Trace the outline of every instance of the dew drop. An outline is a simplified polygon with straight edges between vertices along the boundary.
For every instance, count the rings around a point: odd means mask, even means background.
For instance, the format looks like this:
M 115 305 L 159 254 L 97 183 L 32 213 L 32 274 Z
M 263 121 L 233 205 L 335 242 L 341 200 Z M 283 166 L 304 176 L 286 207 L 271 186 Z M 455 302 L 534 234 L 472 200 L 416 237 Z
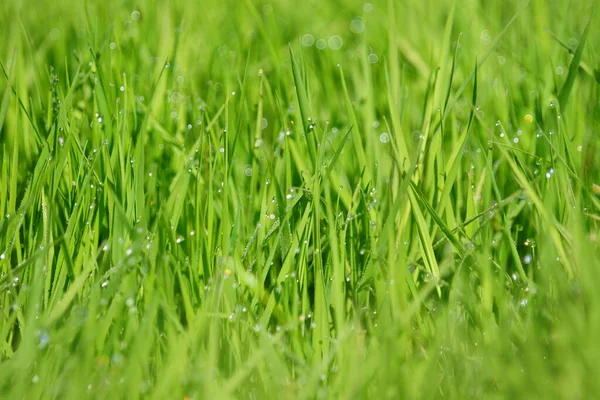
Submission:
M 311 47 L 315 43 L 315 39 L 313 35 L 309 34 L 306 34 L 302 36 L 301 41 L 302 45 L 306 47 Z
M 352 19 L 350 23 L 349 28 L 352 33 L 359 34 L 363 32 L 365 27 L 364 20 L 360 17 L 356 17 Z

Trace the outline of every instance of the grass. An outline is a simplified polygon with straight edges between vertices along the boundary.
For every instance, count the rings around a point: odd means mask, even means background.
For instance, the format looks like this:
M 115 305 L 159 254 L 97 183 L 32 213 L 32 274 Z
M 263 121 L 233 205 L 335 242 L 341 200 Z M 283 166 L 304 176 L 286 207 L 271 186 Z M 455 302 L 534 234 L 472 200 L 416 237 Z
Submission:
M 372 1 L 239 1 L 101 2 L 9 0 L 0 5 L 0 249 L 0 398 L 39 398 L 539 398 L 584 399 L 600 397 L 600 241 L 600 66 L 595 3 L 587 1 Z

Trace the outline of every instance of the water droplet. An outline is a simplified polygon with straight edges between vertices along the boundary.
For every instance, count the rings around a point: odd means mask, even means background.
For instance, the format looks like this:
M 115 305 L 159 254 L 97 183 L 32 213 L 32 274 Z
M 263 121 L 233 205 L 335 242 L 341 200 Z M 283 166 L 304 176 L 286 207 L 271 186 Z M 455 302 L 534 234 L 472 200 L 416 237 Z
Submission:
M 360 17 L 356 17 L 352 19 L 350 23 L 349 28 L 352 33 L 359 34 L 363 32 L 364 30 L 365 25 L 363 19 Z
M 141 15 L 139 11 L 136 10 L 131 13 L 131 19 L 134 20 L 139 20 Z
M 486 29 L 487 30 L 483 30 L 480 35 L 480 39 L 483 44 L 487 45 L 491 43 L 492 39 L 490 35 L 488 30 Z
M 522 299 L 520 302 L 520 306 L 522 307 L 526 307 L 528 303 L 528 299 L 524 298 L 526 299 Z
M 388 133 L 385 132 L 381 134 L 379 138 L 381 143 L 388 143 L 390 139 Z
M 315 42 L 314 36 L 310 34 L 306 34 L 302 36 L 301 41 L 302 45 L 306 47 L 311 47 Z
M 40 337 L 40 341 L 38 347 L 38 348 L 42 349 L 46 347 L 50 342 L 50 336 L 45 332 L 41 332 Z

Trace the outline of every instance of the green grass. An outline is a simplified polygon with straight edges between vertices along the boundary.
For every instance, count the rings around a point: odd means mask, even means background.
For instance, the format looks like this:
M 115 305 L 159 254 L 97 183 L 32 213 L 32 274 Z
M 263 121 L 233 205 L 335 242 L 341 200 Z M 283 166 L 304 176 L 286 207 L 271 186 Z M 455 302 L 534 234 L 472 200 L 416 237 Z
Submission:
M 562 0 L 500 1 L 286 1 L 93 1 L 7 0 L 0 5 L 0 398 L 153 398 L 157 399 L 246 398 L 534 398 L 587 399 L 600 397 L 600 70 L 598 25 L 594 2 Z

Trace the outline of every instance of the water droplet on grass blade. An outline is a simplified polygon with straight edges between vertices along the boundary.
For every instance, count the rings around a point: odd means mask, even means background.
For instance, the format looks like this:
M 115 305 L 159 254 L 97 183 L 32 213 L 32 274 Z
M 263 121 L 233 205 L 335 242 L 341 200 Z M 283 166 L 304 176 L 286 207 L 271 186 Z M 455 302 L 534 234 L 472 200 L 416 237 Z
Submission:
M 39 343 L 38 348 L 42 349 L 46 347 L 50 342 L 50 336 L 45 332 L 41 332 L 40 335 L 40 339 Z

